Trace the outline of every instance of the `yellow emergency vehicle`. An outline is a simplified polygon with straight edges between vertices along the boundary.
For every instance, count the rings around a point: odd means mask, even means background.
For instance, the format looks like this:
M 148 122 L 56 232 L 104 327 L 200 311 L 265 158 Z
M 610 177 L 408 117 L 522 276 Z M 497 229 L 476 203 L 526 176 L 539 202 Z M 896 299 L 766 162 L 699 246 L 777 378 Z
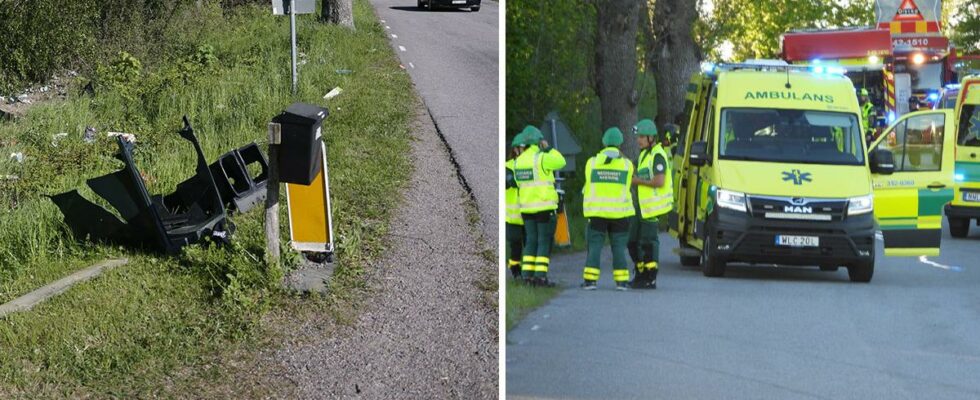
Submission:
M 869 282 L 875 266 L 876 230 L 881 229 L 886 255 L 933 255 L 939 253 L 942 208 L 952 196 L 953 158 L 953 110 L 932 110 L 906 114 L 885 131 L 878 140 L 866 146 L 862 137 L 861 112 L 852 82 L 841 72 L 829 67 L 793 66 L 771 62 L 710 66 L 694 76 L 689 83 L 685 111 L 689 118 L 675 155 L 675 208 L 668 218 L 671 233 L 679 239 L 682 265 L 700 265 L 705 276 L 722 276 L 728 262 L 818 266 L 827 271 L 846 265 L 851 281 Z
M 956 102 L 955 110 L 958 131 L 955 155 L 954 193 L 951 203 L 946 205 L 945 212 L 951 235 L 955 237 L 967 237 L 972 220 L 980 222 L 980 76 L 965 77 L 962 82 Z

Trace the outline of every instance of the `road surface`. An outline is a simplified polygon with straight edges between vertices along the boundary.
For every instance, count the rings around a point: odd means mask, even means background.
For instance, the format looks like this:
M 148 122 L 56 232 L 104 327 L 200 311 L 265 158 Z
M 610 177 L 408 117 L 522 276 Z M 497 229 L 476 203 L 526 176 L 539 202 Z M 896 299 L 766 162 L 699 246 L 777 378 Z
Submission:
M 580 283 L 583 253 L 553 257 L 551 270 L 569 289 L 530 315 L 507 335 L 506 364 L 508 398 L 624 399 L 629 398 L 694 398 L 941 399 L 980 398 L 980 279 L 980 228 L 974 226 L 968 239 L 953 239 L 945 230 L 941 256 L 925 258 L 884 258 L 880 251 L 873 281 L 869 284 L 850 283 L 845 269 L 833 272 L 787 267 L 729 266 L 725 278 L 705 278 L 697 268 L 683 267 L 671 252 L 677 241 L 663 233 L 662 271 L 656 291 L 612 291 L 609 251 L 604 258 L 599 291 L 587 292 L 573 287 Z
M 441 9 L 431 12 L 426 9 L 417 9 L 415 0 L 370 0 L 392 44 L 434 119 L 438 129 L 447 142 L 465 180 L 475 198 L 481 219 L 483 234 L 489 248 L 497 249 L 498 221 L 499 141 L 498 137 L 499 117 L 498 106 L 499 92 L 499 5 L 494 1 L 484 0 L 480 11 Z

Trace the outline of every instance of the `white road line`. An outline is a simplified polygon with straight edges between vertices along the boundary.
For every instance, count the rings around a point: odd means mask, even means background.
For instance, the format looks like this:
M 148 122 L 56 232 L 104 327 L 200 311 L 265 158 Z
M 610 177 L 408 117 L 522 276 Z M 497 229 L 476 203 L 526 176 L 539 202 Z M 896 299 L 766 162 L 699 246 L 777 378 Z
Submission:
M 392 28 L 390 26 L 386 25 L 385 28 L 386 29 L 390 30 Z
M 540 329 L 540 326 L 538 325 L 533 325 L 530 330 L 532 331 L 536 331 Z
M 400 51 L 404 52 L 408 50 L 403 46 L 399 45 L 398 47 Z
M 955 266 L 950 266 L 938 263 L 934 261 L 928 260 L 926 256 L 919 256 L 919 262 L 933 267 L 938 268 L 945 270 L 954 271 L 958 272 L 962 270 L 962 268 Z
M 415 68 L 414 64 L 410 62 L 409 65 L 413 70 Z
M 379 22 L 386 23 L 386 20 L 382 20 L 384 19 L 380 20 L 381 21 Z

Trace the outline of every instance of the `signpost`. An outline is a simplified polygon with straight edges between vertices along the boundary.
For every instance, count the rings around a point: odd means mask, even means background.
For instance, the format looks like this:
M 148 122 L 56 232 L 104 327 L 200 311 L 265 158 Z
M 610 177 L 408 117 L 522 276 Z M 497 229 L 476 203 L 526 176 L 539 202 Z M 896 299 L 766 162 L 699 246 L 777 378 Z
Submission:
M 295 18 L 296 14 L 309 14 L 315 12 L 315 0 L 272 0 L 274 15 L 284 15 L 289 14 L 290 18 L 291 61 L 291 74 L 292 92 L 295 96 L 297 92 L 297 57 L 296 34 L 296 27 Z

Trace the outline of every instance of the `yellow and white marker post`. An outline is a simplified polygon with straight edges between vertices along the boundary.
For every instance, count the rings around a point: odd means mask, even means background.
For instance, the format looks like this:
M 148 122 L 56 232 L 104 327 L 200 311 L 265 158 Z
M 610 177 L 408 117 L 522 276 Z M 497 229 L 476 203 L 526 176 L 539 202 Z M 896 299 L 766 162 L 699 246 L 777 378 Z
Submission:
M 331 258 L 334 250 L 331 207 L 329 191 L 329 181 L 326 154 L 326 147 L 321 142 L 321 169 L 309 186 L 291 183 L 286 184 L 287 205 L 291 240 L 291 247 L 298 251 L 312 253 L 324 253 L 327 259 Z

